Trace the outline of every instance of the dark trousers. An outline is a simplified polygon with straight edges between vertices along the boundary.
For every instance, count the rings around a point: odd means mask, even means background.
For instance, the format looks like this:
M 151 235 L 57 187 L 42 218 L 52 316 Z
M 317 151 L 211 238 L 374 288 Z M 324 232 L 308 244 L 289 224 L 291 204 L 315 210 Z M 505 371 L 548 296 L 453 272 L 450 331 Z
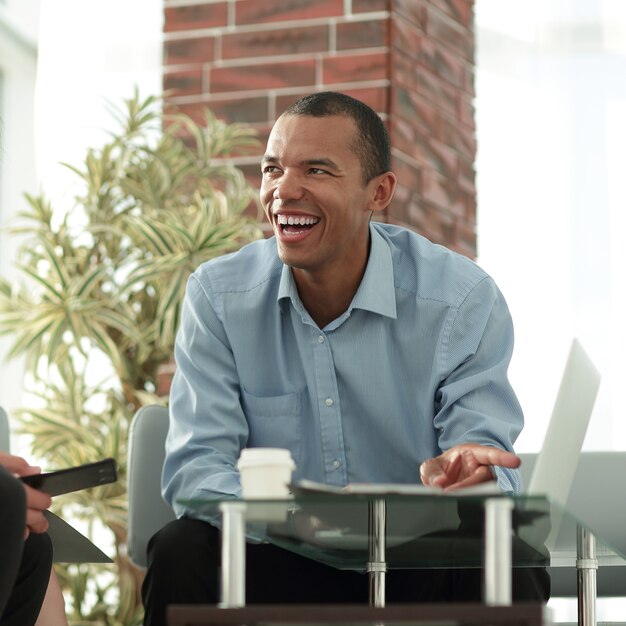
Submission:
M 219 600 L 220 535 L 218 530 L 205 522 L 183 518 L 167 525 L 152 538 L 148 547 L 148 571 L 142 587 L 142 596 L 146 612 L 144 626 L 165 626 L 165 608 L 171 604 L 216 604 Z M 368 579 L 366 574 L 335 569 L 269 544 L 246 544 L 246 602 L 251 604 L 288 603 L 368 603 Z M 390 570 L 387 574 L 387 602 L 479 602 L 481 598 L 481 583 L 482 573 L 480 569 L 456 570 L 437 569 L 433 570 Z M 514 570 L 514 601 L 545 601 L 549 596 L 549 577 L 543 568 Z
M 46 591 L 50 576 L 53 552 L 50 537 L 46 534 L 30 534 L 27 540 L 23 539 L 24 535 L 26 514 L 26 503 L 23 485 L 8 472 L 0 467 L 0 626 L 30 626 L 36 623 Z

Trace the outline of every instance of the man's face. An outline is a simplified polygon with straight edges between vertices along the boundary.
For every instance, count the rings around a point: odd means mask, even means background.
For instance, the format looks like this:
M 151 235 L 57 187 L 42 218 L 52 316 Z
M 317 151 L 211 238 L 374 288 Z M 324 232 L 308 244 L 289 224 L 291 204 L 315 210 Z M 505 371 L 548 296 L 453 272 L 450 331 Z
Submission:
M 276 236 L 279 258 L 296 271 L 301 270 L 332 278 L 338 272 L 345 272 L 364 265 L 367 258 L 369 238 L 368 224 L 372 208 L 371 202 L 375 194 L 376 181 L 363 185 L 360 160 L 351 148 L 356 137 L 357 127 L 350 118 L 341 116 L 319 117 L 286 115 L 278 119 L 271 132 L 262 166 L 263 177 L 260 192 L 261 201 Z

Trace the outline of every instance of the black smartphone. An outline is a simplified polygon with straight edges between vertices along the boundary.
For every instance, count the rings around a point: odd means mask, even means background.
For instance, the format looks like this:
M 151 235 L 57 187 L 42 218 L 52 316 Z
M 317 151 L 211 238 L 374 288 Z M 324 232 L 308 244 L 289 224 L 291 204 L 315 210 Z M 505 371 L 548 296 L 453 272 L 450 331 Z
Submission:
M 114 459 L 108 458 L 100 461 L 79 466 L 56 471 L 20 477 L 23 482 L 32 487 L 53 496 L 111 483 L 117 480 L 116 464 Z

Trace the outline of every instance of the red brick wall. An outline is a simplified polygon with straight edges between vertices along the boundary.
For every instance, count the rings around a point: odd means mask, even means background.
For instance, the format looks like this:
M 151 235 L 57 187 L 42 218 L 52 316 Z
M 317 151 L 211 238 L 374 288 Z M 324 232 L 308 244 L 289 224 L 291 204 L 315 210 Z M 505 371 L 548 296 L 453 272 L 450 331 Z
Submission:
M 389 126 L 394 164 L 400 182 L 396 195 L 383 220 L 409 226 L 435 241 L 473 257 L 476 250 L 475 226 L 476 210 L 473 163 L 476 151 L 473 110 L 473 0 L 165 0 L 165 51 L 164 88 L 169 94 L 166 102 L 195 117 L 203 105 L 225 120 L 249 123 L 258 130 L 263 147 L 274 120 L 287 105 L 312 91 L 335 90 L 357 97 L 377 110 Z M 237 159 L 252 181 L 258 182 L 259 162 L 258 155 Z

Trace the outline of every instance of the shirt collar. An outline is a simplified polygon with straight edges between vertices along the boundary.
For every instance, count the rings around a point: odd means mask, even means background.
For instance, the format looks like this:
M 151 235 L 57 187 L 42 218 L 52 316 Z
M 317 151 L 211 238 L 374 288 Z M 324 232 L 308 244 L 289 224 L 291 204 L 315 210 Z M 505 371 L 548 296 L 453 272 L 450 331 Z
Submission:
M 366 310 L 393 318 L 397 318 L 393 265 L 391 251 L 387 242 L 374 226 L 370 223 L 370 253 L 364 276 L 348 309 L 348 314 L 355 308 Z M 288 266 L 283 265 L 277 300 L 280 302 L 289 298 L 297 308 L 302 306 L 291 270 Z
M 367 266 L 362 280 L 350 306 L 349 311 L 356 307 L 396 319 L 397 316 L 396 309 L 395 284 L 391 251 L 388 243 L 371 222 L 370 227 L 370 253 Z
M 300 300 L 296 285 L 290 267 L 284 264 L 283 264 L 277 299 L 280 307 L 284 301 L 290 298 L 295 307 L 300 306 Z

